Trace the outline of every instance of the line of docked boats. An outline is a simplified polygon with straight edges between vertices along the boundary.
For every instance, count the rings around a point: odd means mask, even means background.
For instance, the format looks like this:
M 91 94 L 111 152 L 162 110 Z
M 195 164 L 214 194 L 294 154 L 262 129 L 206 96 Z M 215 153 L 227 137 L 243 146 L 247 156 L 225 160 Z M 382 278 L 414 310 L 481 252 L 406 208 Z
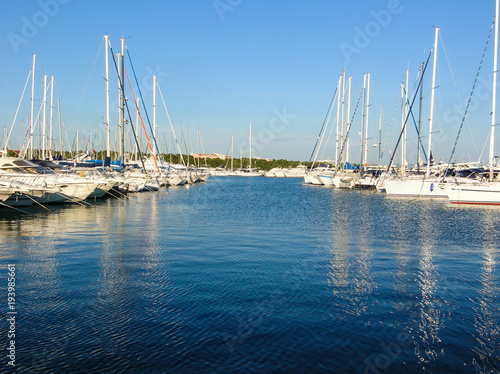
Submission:
M 432 150 L 433 123 L 435 94 L 438 42 L 440 29 L 436 26 L 433 46 L 425 62 L 421 64 L 416 85 L 413 94 L 409 95 L 408 70 L 401 85 L 399 98 L 401 113 L 401 129 L 388 164 L 384 169 L 379 167 L 369 168 L 367 164 L 368 142 L 368 125 L 370 74 L 366 74 L 358 103 L 361 103 L 361 154 L 359 167 L 348 168 L 349 138 L 352 122 L 357 112 L 350 113 L 350 78 L 346 81 L 345 72 L 339 78 L 335 94 L 313 150 L 314 162 L 327 133 L 327 129 L 335 104 L 338 111 L 332 129 L 336 135 L 335 150 L 335 169 L 325 168 L 317 168 L 308 172 L 304 179 L 305 184 L 321 185 L 344 189 L 371 189 L 385 192 L 388 196 L 445 198 L 456 204 L 500 205 L 500 164 L 494 152 L 495 142 L 497 85 L 500 6 L 500 0 L 495 0 L 495 17 L 488 36 L 488 42 L 493 28 L 495 40 L 493 62 L 491 121 L 489 135 L 490 146 L 487 165 L 481 166 L 479 162 L 457 164 L 452 161 L 469 110 L 488 45 L 486 43 L 459 129 L 448 163 L 434 164 Z M 424 75 L 433 56 L 427 146 L 425 150 L 422 140 L 421 121 L 423 95 L 422 90 Z M 417 166 L 412 170 L 407 170 L 407 129 L 409 121 L 414 123 L 417 134 Z M 382 110 L 379 119 L 379 142 L 375 146 L 379 149 L 378 165 L 382 164 L 383 151 L 381 137 Z M 413 109 L 418 94 L 420 95 L 418 115 L 414 116 Z M 401 156 L 400 167 L 392 166 L 397 153 Z M 344 115 L 344 98 L 347 85 L 347 115 Z M 397 113 L 394 109 L 393 120 Z
M 210 171 L 210 174 L 214 176 L 223 176 L 221 177 L 230 176 L 256 177 L 263 176 L 267 177 L 286 178 L 302 178 L 306 175 L 307 171 L 307 167 L 300 165 L 299 166 L 286 168 L 281 167 L 277 167 L 273 168 L 268 171 L 253 169 L 246 168 L 234 170 L 228 170 L 224 168 L 217 168 Z
M 415 197 L 448 198 L 452 204 L 500 205 L 500 169 L 495 167 L 492 175 L 489 166 L 480 166 L 474 163 L 458 164 L 450 166 L 442 164 L 432 165 L 430 174 L 419 170 L 411 170 L 407 173 L 403 170 L 388 173 L 387 170 L 377 169 L 342 171 L 326 168 L 317 168 L 307 173 L 304 177 L 304 184 L 319 185 L 343 189 L 371 190 L 385 193 L 389 196 L 400 197 Z
M 202 182 L 208 180 L 209 174 L 206 170 L 171 165 L 159 167 L 156 171 L 148 170 L 148 160 L 144 163 L 146 169 L 133 164 L 119 170 L 108 167 L 86 167 L 78 166 L 68 167 L 64 162 L 52 161 L 27 160 L 19 157 L 0 157 L 0 207 L 26 207 L 34 204 L 41 205 L 53 203 L 79 203 L 89 199 L 103 198 L 107 196 L 116 197 L 122 197 L 129 193 L 149 191 L 156 191 L 163 186 L 172 186 Z

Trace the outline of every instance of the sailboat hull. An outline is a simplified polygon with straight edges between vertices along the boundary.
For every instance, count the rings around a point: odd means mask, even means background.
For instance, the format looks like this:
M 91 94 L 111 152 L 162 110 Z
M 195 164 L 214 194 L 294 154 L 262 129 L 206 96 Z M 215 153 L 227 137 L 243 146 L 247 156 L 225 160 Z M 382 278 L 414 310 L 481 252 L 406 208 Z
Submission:
M 444 186 L 451 203 L 456 204 L 488 205 L 500 205 L 500 182 L 489 183 L 480 185 L 468 186 L 454 185 Z
M 418 178 L 420 179 L 386 180 L 384 185 L 387 195 L 391 196 L 410 197 L 420 197 L 443 198 L 447 198 L 448 196 L 445 190 L 440 185 L 440 181 L 436 179 L 426 179 Z

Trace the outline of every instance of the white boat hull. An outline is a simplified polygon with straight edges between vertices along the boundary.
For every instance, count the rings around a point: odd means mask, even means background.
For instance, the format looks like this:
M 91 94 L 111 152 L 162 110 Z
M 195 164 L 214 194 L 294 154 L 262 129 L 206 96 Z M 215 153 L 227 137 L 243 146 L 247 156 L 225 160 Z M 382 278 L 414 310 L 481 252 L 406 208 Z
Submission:
M 453 185 L 451 184 L 444 187 L 445 190 L 452 204 L 466 204 L 489 205 L 500 205 L 500 182 L 493 182 L 474 185 Z
M 447 198 L 448 196 L 446 192 L 442 187 L 439 180 L 435 179 L 424 179 L 421 178 L 417 179 L 402 179 L 386 180 L 384 185 L 387 195 L 391 196 L 408 197 L 422 197 L 443 198 Z

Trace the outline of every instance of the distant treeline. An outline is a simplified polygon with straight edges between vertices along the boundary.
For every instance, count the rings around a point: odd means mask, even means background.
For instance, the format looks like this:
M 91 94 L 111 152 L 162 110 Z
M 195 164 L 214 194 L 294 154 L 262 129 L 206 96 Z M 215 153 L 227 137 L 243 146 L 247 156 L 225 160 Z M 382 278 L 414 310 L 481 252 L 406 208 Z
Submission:
M 166 162 L 181 164 L 197 167 L 223 168 L 230 169 L 231 167 L 231 160 L 229 159 L 224 160 L 220 159 L 196 159 L 192 156 L 182 155 L 183 163 L 179 154 L 161 154 L 162 159 Z M 269 161 L 262 159 L 252 159 L 252 168 L 254 168 L 267 171 L 273 168 L 281 167 L 282 168 L 289 168 L 296 167 L 299 165 L 303 165 L 310 167 L 312 163 L 300 161 L 295 161 L 280 159 Z M 236 169 L 249 167 L 249 158 L 233 158 L 233 168 Z M 98 151 L 91 154 L 91 158 L 103 160 L 106 156 L 106 151 Z M 76 153 L 64 152 L 62 154 L 62 159 L 72 159 Z M 112 150 L 111 155 L 111 160 L 118 160 L 118 152 Z M 41 150 L 33 150 L 34 158 L 41 158 Z M 136 156 L 126 152 L 126 158 L 129 160 L 134 160 Z M 61 152 L 52 152 L 52 157 L 56 158 L 61 155 Z M 13 156 L 16 154 L 12 151 L 9 151 L 9 155 Z M 87 152 L 81 151 L 76 154 L 84 154 Z M 149 154 L 143 154 L 143 157 L 149 157 Z M 330 164 L 328 165 L 331 167 L 334 165 Z M 317 162 L 314 166 L 318 166 Z

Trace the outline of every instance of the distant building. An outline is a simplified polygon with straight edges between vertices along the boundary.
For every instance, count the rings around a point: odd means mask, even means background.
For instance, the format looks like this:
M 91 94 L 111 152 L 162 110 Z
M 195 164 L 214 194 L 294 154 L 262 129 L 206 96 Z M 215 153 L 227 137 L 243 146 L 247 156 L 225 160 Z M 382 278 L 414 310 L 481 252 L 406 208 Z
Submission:
M 224 160 L 227 159 L 231 159 L 231 156 L 224 155 L 219 153 L 209 154 L 199 154 L 197 153 L 192 155 L 194 157 L 192 158 L 199 159 L 197 158 L 204 159 L 220 159 Z
M 264 160 L 270 162 L 274 161 L 274 159 L 267 158 L 255 157 L 253 158 L 259 160 Z

